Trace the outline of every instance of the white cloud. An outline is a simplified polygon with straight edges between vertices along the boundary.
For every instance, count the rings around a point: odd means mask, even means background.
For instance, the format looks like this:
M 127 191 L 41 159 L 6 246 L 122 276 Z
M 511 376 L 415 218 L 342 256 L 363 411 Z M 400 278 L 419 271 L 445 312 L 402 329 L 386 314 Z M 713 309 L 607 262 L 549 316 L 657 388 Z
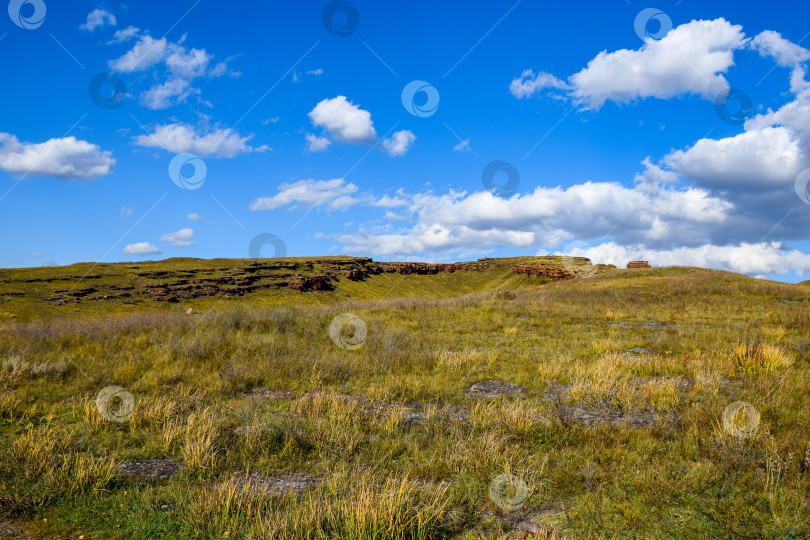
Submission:
M 705 99 L 714 100 L 717 95 L 730 87 L 723 74 L 734 64 L 733 52 L 745 46 L 747 42 L 741 26 L 729 24 L 724 18 L 710 21 L 702 20 L 690 22 L 676 27 L 660 40 L 649 39 L 637 50 L 622 49 L 613 52 L 601 51 L 583 70 L 568 77 L 568 96 L 583 107 L 598 109 L 609 99 L 620 104 L 651 97 L 664 99 L 690 94 L 698 95 Z M 564 89 L 561 81 L 546 73 L 535 74 L 527 69 L 520 77 L 512 81 L 510 88 L 515 98 L 527 97 L 546 88 Z
M 542 91 L 547 88 L 562 89 L 570 89 L 566 83 L 550 73 L 542 72 L 535 74 L 532 69 L 527 69 L 522 72 L 520 77 L 513 79 L 510 85 L 510 91 L 514 97 L 520 99 L 527 98 Z
M 126 206 L 122 207 L 121 212 L 120 214 L 122 218 L 127 218 L 131 217 L 133 213 L 133 208 L 131 207 Z
M 382 146 L 390 156 L 404 156 L 417 138 L 410 130 L 403 130 L 394 133 L 391 137 L 382 141 Z
M 321 68 L 316 68 L 318 69 L 306 71 L 308 72 L 305 72 L 310 75 L 319 76 L 324 74 L 324 70 Z
M 174 247 L 180 248 L 192 246 L 194 242 L 190 240 L 195 236 L 193 229 L 189 228 L 184 228 L 178 231 L 162 235 L 159 240 L 164 242 L 168 242 Z
M 783 38 L 778 32 L 767 30 L 762 32 L 751 41 L 750 46 L 759 52 L 762 57 L 772 57 L 780 66 L 791 67 L 804 62 L 810 59 L 810 51 Z
M 154 85 L 148 90 L 141 94 L 141 101 L 143 105 L 152 110 L 160 110 L 165 109 L 177 103 L 183 103 L 191 94 L 200 94 L 200 90 L 190 86 L 190 82 L 188 79 L 176 78 L 170 78 L 163 83 Z
M 165 38 L 155 39 L 148 35 L 145 35 L 140 37 L 132 49 L 119 58 L 109 61 L 108 65 L 111 70 L 121 73 L 129 73 L 147 70 L 165 59 L 167 55 L 167 48 L 169 44 Z
M 73 180 L 83 180 L 110 174 L 115 164 L 110 151 L 101 151 L 99 146 L 73 137 L 55 138 L 42 143 L 34 143 L 20 142 L 16 136 L 6 133 L 0 133 L 0 170 L 12 173 L 27 174 Z
M 190 95 L 199 94 L 200 90 L 191 85 L 194 80 L 201 77 L 216 77 L 227 73 L 226 63 L 221 62 L 211 67 L 213 57 L 203 49 L 188 49 L 182 45 L 186 36 L 176 43 L 170 42 L 165 38 L 155 39 L 149 35 L 141 35 L 138 40 L 128 52 L 118 58 L 108 62 L 110 69 L 120 73 L 131 73 L 150 70 L 163 63 L 165 69 L 163 81 L 155 83 L 151 88 L 141 94 L 141 103 L 153 110 L 160 110 L 185 101 Z M 113 41 L 123 41 L 138 33 L 137 29 L 128 30 L 117 33 Z
M 258 151 L 262 152 L 267 150 L 266 146 L 254 148 L 247 144 L 253 135 L 243 137 L 230 128 L 216 129 L 198 133 L 195 128 L 187 124 L 179 123 L 157 126 L 152 134 L 140 135 L 134 139 L 134 143 L 140 146 L 161 148 L 173 153 L 188 152 L 204 157 L 213 155 L 219 157 L 233 157 L 237 155 Z
M 358 200 L 350 196 L 357 192 L 358 188 L 355 184 L 347 183 L 341 178 L 329 180 L 321 180 L 307 179 L 288 184 L 283 184 L 278 187 L 279 193 L 272 197 L 262 197 L 255 200 L 250 206 L 250 210 L 254 211 L 263 210 L 271 210 L 289 205 L 293 208 L 302 207 L 311 208 L 323 205 L 332 210 L 343 210 L 357 203 Z
M 665 157 L 665 162 L 676 172 L 686 175 L 701 185 L 720 190 L 765 190 L 792 186 L 796 176 L 804 167 L 805 162 L 799 145 L 789 130 L 783 127 L 765 127 L 718 140 L 702 138 L 686 151 L 678 150 Z
M 36 251 L 29 254 L 29 257 L 34 258 L 42 258 L 44 255 L 45 254 L 41 251 Z
M 128 41 L 139 34 L 139 29 L 131 25 L 126 28 L 121 30 L 117 30 L 113 35 L 113 38 L 106 43 L 113 44 L 120 43 Z
M 187 219 L 197 222 L 202 222 L 206 221 L 198 214 L 196 213 L 192 213 L 187 215 Z
M 277 116 L 275 117 L 263 120 L 261 122 L 262 125 L 275 124 L 281 119 Z
M 326 137 L 320 137 L 313 134 L 307 133 L 305 136 L 307 143 L 308 143 L 307 148 L 310 152 L 318 152 L 326 150 L 333 143 Z
M 109 12 L 101 9 L 96 9 L 89 13 L 87 17 L 86 23 L 81 25 L 80 29 L 92 32 L 96 29 L 108 25 L 115 26 L 117 23 L 115 16 Z
M 348 101 L 345 96 L 338 96 L 331 99 L 325 99 L 318 103 L 309 114 L 312 124 L 317 127 L 325 128 L 334 141 L 340 143 L 351 143 L 362 144 L 372 142 L 377 136 L 369 111 L 364 110 Z
M 725 225 L 733 205 L 698 188 L 673 189 L 663 184 L 654 186 L 649 183 L 630 188 L 614 183 L 597 183 L 589 182 L 564 189 L 539 187 L 532 192 L 505 199 L 486 192 L 467 193 L 453 191 L 439 196 L 428 193 L 409 196 L 409 211 L 417 216 L 415 225 L 409 229 L 374 233 L 361 229 L 358 233 L 340 238 L 350 251 L 389 256 L 439 252 L 450 252 L 465 249 L 486 249 L 498 246 L 525 248 L 542 245 L 556 245 L 569 238 L 600 238 L 609 232 L 623 243 L 642 241 L 651 246 L 666 246 L 675 243 L 698 245 L 706 240 L 706 229 Z
M 162 253 L 159 248 L 147 242 L 141 242 L 127 245 L 124 249 L 124 253 L 132 255 L 142 255 L 157 254 Z
M 594 262 L 613 264 L 623 269 L 630 260 L 647 260 L 654 266 L 689 266 L 727 270 L 748 275 L 760 275 L 783 274 L 793 271 L 800 273 L 810 269 L 810 256 L 777 242 L 742 243 L 737 245 L 718 246 L 709 244 L 695 247 L 685 247 L 663 250 L 649 249 L 641 245 L 624 246 L 611 242 L 591 247 L 575 249 L 569 253 L 555 252 L 559 254 L 588 257 Z

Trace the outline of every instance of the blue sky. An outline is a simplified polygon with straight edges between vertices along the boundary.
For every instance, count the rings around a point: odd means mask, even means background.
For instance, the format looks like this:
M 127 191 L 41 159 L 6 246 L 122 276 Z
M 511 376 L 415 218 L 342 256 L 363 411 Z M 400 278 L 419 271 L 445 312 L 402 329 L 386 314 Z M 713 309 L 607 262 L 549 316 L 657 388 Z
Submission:
M 810 53 L 810 8 L 791 1 L 753 7 L 739 2 L 664 1 L 653 6 L 631 2 L 407 2 L 248 2 L 234 7 L 208 1 L 116 3 L 13 0 L 0 27 L 0 59 L 5 77 L 0 135 L 0 267 L 192 257 L 249 257 L 251 241 L 261 233 L 278 237 L 257 254 L 272 257 L 281 243 L 289 256 L 348 254 L 387 260 L 451 261 L 496 256 L 566 253 L 621 265 L 640 257 L 658 265 L 683 264 L 725 269 L 794 282 L 810 267 L 808 181 L 810 170 L 810 76 L 804 76 Z M 201 174 L 193 187 L 168 172 L 174 159 L 182 177 Z M 427 89 L 438 104 L 425 103 L 426 93 L 402 97 L 405 87 Z M 99 75 L 101 92 L 91 99 L 91 82 Z

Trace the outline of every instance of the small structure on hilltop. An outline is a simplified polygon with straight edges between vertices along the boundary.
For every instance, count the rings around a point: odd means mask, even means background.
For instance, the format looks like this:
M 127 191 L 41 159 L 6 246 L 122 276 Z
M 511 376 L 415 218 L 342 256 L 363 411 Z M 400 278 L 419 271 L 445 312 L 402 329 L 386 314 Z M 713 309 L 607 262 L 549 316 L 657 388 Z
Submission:
M 651 267 L 648 261 L 632 261 L 627 264 L 626 268 L 628 269 L 637 268 L 651 268 Z

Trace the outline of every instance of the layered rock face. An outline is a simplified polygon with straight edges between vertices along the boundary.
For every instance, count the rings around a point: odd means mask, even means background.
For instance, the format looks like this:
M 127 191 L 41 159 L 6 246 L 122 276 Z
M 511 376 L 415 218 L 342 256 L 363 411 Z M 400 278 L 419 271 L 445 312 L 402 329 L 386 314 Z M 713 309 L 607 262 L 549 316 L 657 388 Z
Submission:
M 651 268 L 650 264 L 646 261 L 632 261 L 627 264 L 626 268 L 630 269 L 635 268 Z
M 112 265 L 102 273 L 83 276 L 77 281 L 89 284 L 79 288 L 53 287 L 52 296 L 43 298 L 46 303 L 57 305 L 73 304 L 85 301 L 106 301 L 133 303 L 142 299 L 165 302 L 180 302 L 204 297 L 235 298 L 262 290 L 288 288 L 303 293 L 334 290 L 340 279 L 362 281 L 373 275 L 392 273 L 408 276 L 427 276 L 445 273 L 490 271 L 500 269 L 547 281 L 565 280 L 590 276 L 613 265 L 592 265 L 590 259 L 579 257 L 565 259 L 556 257 L 518 258 L 483 258 L 476 261 L 452 263 L 376 262 L 370 258 L 335 257 L 304 259 L 266 259 L 246 261 L 225 261 L 212 265 L 190 260 L 188 266 L 146 271 L 137 265 Z M 113 267 L 120 272 L 113 283 L 106 276 Z M 42 282 L 54 280 L 43 276 Z

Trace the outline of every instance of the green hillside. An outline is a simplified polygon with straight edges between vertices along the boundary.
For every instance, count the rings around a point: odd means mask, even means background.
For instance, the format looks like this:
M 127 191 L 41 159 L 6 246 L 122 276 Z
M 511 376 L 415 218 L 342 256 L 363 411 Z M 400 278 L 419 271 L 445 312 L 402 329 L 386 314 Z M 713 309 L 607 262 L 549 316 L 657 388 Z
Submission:
M 451 267 L 330 258 L 252 261 L 174 259 L 160 262 L 0 271 L 4 323 L 0 322 L 0 523 L 36 538 L 455 538 L 802 538 L 810 536 L 810 415 L 810 291 L 806 287 L 693 268 L 599 269 L 593 276 L 581 260 L 572 275 L 559 258 L 486 259 Z

